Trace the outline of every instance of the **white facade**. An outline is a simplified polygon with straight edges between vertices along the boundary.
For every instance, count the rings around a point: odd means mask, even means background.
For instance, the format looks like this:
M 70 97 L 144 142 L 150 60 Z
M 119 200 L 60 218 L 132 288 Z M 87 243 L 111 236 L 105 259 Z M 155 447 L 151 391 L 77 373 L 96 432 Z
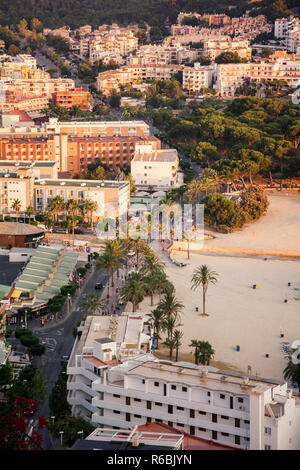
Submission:
M 179 158 L 175 149 L 169 149 L 152 151 L 152 145 L 137 145 L 136 148 L 135 155 L 131 162 L 131 173 L 136 185 L 139 186 L 149 186 L 157 188 L 166 188 L 179 187 L 183 182 L 183 178 L 182 174 L 179 170 Z

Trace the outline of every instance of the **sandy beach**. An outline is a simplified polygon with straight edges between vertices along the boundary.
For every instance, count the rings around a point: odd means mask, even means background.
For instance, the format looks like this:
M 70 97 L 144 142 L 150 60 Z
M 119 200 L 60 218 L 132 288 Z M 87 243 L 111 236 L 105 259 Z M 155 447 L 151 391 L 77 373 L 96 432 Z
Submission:
M 181 350 L 185 360 L 188 356 L 193 362 L 192 349 L 188 347 L 192 339 L 209 341 L 216 351 L 215 360 L 236 369 L 246 372 L 249 365 L 252 369 L 252 373 L 268 378 L 282 379 L 282 372 L 287 362 L 281 350 L 281 342 L 300 339 L 300 260 L 284 259 L 269 256 L 266 261 L 264 256 L 250 257 L 236 255 L 232 256 L 215 254 L 193 254 L 188 262 L 186 253 L 177 253 L 172 255 L 173 259 L 189 264 L 181 268 L 168 260 L 167 256 L 160 252 L 166 263 L 166 273 L 175 285 L 177 298 L 185 304 L 181 320 L 181 328 L 184 333 Z M 204 242 L 217 247 L 248 248 L 267 250 L 300 251 L 300 197 L 296 196 L 275 195 L 269 197 L 270 205 L 268 213 L 257 222 L 247 227 L 242 231 L 227 235 L 217 234 L 217 238 Z M 202 291 L 192 291 L 190 287 L 193 270 L 201 264 L 206 264 L 219 274 L 217 284 L 209 287 L 207 295 L 207 317 L 201 316 L 202 302 Z M 139 310 L 146 312 L 151 310 L 149 297 L 142 302 Z M 236 352 L 236 345 L 240 345 L 240 352 Z M 284 338 L 280 338 L 280 333 L 284 333 Z M 256 289 L 252 289 L 254 284 L 258 285 Z M 131 309 L 131 303 L 126 309 Z M 199 308 L 198 314 L 195 307 Z

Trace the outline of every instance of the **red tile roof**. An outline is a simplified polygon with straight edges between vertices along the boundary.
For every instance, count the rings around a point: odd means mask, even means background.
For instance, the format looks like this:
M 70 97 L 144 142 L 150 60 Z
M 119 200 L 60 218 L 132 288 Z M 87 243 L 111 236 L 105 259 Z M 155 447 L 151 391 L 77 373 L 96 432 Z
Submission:
M 184 450 L 240 450 L 235 447 L 219 444 L 211 440 L 207 440 L 199 437 L 193 436 L 189 434 L 174 428 L 164 423 L 151 422 L 143 425 L 138 426 L 138 430 L 148 432 L 153 431 L 153 433 L 162 433 L 166 434 L 168 432 L 171 434 L 179 434 L 184 435 Z

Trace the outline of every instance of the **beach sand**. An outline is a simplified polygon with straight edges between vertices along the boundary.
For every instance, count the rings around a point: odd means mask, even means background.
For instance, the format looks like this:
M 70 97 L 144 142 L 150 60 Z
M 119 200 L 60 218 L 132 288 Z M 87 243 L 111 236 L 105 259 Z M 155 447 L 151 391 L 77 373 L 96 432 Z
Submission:
M 215 358 L 216 363 L 245 372 L 250 365 L 254 374 L 268 378 L 282 379 L 282 372 L 287 362 L 281 350 L 281 341 L 292 342 L 296 339 L 300 339 L 300 260 L 284 259 L 269 256 L 266 261 L 264 256 L 249 256 L 209 254 L 192 254 L 188 261 L 186 253 L 171 254 L 174 259 L 189 264 L 184 267 L 179 267 L 170 262 L 165 254 L 158 249 L 156 244 L 155 248 L 158 254 L 162 255 L 166 264 L 166 273 L 175 286 L 177 298 L 183 302 L 185 307 L 181 319 L 181 328 L 184 334 L 178 360 L 193 360 L 192 350 L 189 345 L 192 339 L 209 341 L 216 351 Z M 300 251 L 300 199 L 298 195 L 276 195 L 269 196 L 270 205 L 268 213 L 258 221 L 248 226 L 242 231 L 231 234 L 216 234 L 216 239 L 204 241 L 209 246 L 230 248 L 294 251 Z M 201 316 L 202 306 L 202 291 L 192 291 L 190 287 L 192 274 L 195 268 L 204 263 L 218 273 L 218 284 L 209 286 L 207 294 L 206 310 L 209 316 L 205 317 Z M 150 299 L 146 298 L 139 307 L 140 312 L 151 312 Z M 240 345 L 240 352 L 236 352 L 236 345 Z M 280 338 L 280 333 L 284 333 L 284 338 Z M 257 285 L 256 289 L 252 288 L 253 284 Z M 130 311 L 131 303 L 126 310 Z M 156 304 L 159 296 L 155 296 Z M 196 307 L 200 308 L 197 314 Z

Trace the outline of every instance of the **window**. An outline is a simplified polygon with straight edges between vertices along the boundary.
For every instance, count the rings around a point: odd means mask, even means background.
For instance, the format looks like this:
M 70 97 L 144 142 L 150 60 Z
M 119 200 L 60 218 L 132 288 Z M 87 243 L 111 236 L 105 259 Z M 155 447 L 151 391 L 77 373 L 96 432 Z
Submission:
M 265 427 L 265 434 L 271 435 L 271 428 L 267 427 Z
M 244 401 L 244 399 L 242 398 L 238 398 L 238 402 L 241 403 L 245 402 Z
M 141 402 L 141 399 L 135 398 L 134 397 L 134 401 L 139 402 Z
M 184 408 L 182 407 L 177 406 L 177 408 L 176 406 L 177 410 L 179 410 L 184 411 Z
M 225 395 L 224 394 L 220 394 L 220 399 L 225 399 Z
M 138 415 L 134 414 L 134 415 L 135 418 L 139 418 L 140 420 L 141 416 L 142 415 Z
M 156 402 L 155 401 L 155 405 L 158 406 L 162 406 L 162 403 Z
M 113 397 L 118 398 L 120 398 L 120 395 L 114 394 L 113 393 Z
M 171 388 L 172 390 L 176 390 L 176 386 L 175 385 L 171 385 Z
M 113 413 L 118 414 L 122 413 L 121 412 L 117 410 L 113 410 Z
M 206 415 L 206 412 L 202 411 L 198 411 L 198 413 L 202 415 Z
M 184 424 L 180 423 L 177 423 L 177 426 L 180 427 L 184 427 Z
M 227 436 L 228 438 L 229 434 L 230 433 L 222 432 L 221 432 L 222 437 L 223 436 Z
M 204 432 L 206 432 L 206 429 L 204 428 L 199 427 L 198 430 Z
M 182 391 L 185 392 L 187 392 L 187 387 L 182 387 Z
M 271 450 L 271 446 L 269 445 L 265 445 L 265 450 Z
M 154 386 L 158 387 L 159 386 L 159 382 L 154 382 Z
M 207 395 L 207 396 L 211 396 L 211 394 L 208 390 Z
M 250 421 L 248 420 L 244 420 L 245 425 L 246 424 L 250 424 Z
M 143 378 L 142 380 L 142 384 L 145 384 L 145 380 Z
M 230 417 L 226 416 L 221 415 L 221 418 L 227 420 L 229 420 L 229 418 Z

